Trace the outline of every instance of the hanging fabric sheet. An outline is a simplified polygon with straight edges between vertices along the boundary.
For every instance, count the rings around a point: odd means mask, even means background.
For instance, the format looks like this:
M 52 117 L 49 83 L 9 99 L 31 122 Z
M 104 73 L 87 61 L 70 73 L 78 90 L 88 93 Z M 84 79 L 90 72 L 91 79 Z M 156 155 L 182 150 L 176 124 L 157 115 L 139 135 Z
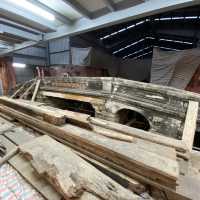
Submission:
M 181 89 L 185 89 L 189 83 L 195 72 L 200 64 L 200 49 L 192 49 L 181 51 L 162 51 L 157 48 L 154 48 L 151 72 L 151 83 L 155 83 L 156 84 L 169 86 Z

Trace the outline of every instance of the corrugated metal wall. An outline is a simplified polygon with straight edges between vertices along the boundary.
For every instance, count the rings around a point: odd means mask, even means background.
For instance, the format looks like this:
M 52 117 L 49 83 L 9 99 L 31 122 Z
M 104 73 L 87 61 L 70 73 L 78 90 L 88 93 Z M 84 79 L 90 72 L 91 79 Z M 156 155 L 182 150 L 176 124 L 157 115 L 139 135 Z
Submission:
M 29 65 L 34 65 L 45 66 L 47 63 L 47 48 L 44 46 L 39 46 L 35 47 L 29 47 L 15 52 L 13 56 L 13 62 L 22 63 Z
M 49 56 L 49 64 L 52 65 L 61 65 L 70 64 L 70 39 L 68 37 L 65 37 L 50 41 L 49 42 L 48 48 Z

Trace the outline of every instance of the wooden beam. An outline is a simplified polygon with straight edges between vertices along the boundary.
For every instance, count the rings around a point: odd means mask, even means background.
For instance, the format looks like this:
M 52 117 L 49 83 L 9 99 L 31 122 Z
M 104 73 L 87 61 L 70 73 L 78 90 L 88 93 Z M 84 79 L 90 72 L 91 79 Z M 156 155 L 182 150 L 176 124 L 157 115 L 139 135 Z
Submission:
M 188 149 L 191 153 L 192 150 L 194 139 L 196 128 L 197 119 L 198 115 L 198 108 L 199 104 L 198 102 L 190 101 L 189 102 L 188 107 L 186 115 L 184 127 L 183 131 L 182 140 L 188 148 Z
M 106 128 L 106 129 L 111 130 L 131 136 L 135 138 L 140 138 L 148 141 L 166 146 L 175 148 L 176 150 L 184 153 L 187 152 L 187 146 L 179 140 L 161 135 L 156 134 L 131 127 L 117 123 L 96 118 L 90 116 L 89 121 L 92 124 L 90 125 L 94 125 Z
M 38 130 L 44 131 L 50 134 L 65 140 L 76 145 L 80 149 L 84 148 L 93 153 L 103 158 L 108 159 L 121 167 L 125 167 L 129 170 L 139 174 L 154 182 L 158 182 L 162 185 L 166 185 L 168 187 L 174 188 L 176 183 L 175 183 L 179 174 L 178 169 L 177 162 L 165 157 L 160 156 L 154 153 L 143 150 L 139 148 L 133 143 L 125 143 L 120 141 L 116 141 L 96 134 L 93 132 L 70 125 L 63 127 L 59 127 L 37 119 L 5 106 L 0 106 L 0 111 L 8 115 L 13 117 L 23 123 L 27 125 L 28 123 L 33 129 L 34 127 Z
M 41 80 L 39 80 L 41 79 L 37 80 L 35 88 L 31 101 L 34 102 L 35 100 L 40 86 Z
M 77 198 L 77 199 L 82 198 L 85 192 L 89 192 L 91 197 L 98 199 L 110 200 L 111 199 L 115 200 L 122 199 L 131 200 L 138 199 L 138 196 L 134 194 L 130 191 L 124 188 L 107 176 L 98 170 L 90 164 L 76 154 L 69 148 L 56 141 L 48 136 L 41 136 L 26 144 L 20 146 L 20 150 L 31 163 L 34 168 L 38 174 L 44 178 L 66 199 Z M 86 200 L 89 198 L 83 198 Z

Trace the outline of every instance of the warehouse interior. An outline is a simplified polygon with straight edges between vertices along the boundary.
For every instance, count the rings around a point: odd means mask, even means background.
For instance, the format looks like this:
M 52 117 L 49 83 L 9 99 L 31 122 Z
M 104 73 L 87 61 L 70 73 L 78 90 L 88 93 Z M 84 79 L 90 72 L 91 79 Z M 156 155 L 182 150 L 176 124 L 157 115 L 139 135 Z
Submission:
M 0 200 L 44 200 L 200 200 L 200 114 L 199 110 L 200 96 L 200 0 L 171 0 L 167 1 L 159 0 L 0 0 Z

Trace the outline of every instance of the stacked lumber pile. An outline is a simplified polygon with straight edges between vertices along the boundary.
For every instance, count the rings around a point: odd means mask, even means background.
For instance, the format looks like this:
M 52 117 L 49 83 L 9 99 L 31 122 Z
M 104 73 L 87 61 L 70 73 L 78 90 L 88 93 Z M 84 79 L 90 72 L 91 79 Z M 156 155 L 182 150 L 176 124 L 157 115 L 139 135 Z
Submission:
M 194 102 L 189 103 L 184 130 L 185 131 L 182 140 L 178 140 L 140 130 L 122 125 L 116 123 L 94 118 L 87 115 L 51 107 L 40 103 L 24 101 L 25 100 L 15 100 L 5 97 L 0 97 L 0 111 L 2 114 L 19 121 L 19 122 L 40 133 L 47 135 L 34 139 L 27 143 L 19 144 L 19 149 L 22 154 L 21 162 L 25 159 L 37 174 L 45 179 L 60 195 L 66 199 L 127 199 L 145 199 L 142 195 L 146 190 L 150 191 L 158 199 L 184 200 L 192 198 L 176 190 L 180 179 L 180 174 L 184 174 L 182 165 L 179 163 L 187 163 L 190 157 L 191 145 L 193 140 L 198 109 L 198 103 Z M 12 134 L 7 132 L 7 138 L 12 139 Z M 62 145 L 51 138 L 53 138 L 65 145 Z M 24 170 L 21 170 L 22 175 Z

